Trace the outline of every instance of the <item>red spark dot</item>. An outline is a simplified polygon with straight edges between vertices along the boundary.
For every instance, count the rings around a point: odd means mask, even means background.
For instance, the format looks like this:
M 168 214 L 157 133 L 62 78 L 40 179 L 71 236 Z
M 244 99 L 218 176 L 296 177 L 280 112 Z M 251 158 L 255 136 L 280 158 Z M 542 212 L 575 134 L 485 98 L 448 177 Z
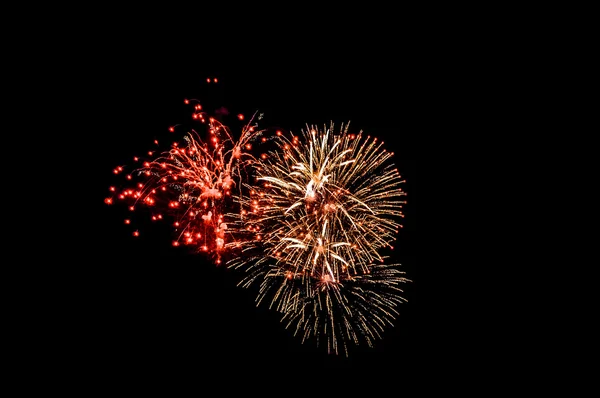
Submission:
M 131 221 L 129 219 L 125 219 L 124 222 L 126 224 L 130 224 Z
M 130 206 L 129 209 L 130 211 L 134 211 L 135 209 L 135 207 L 134 206 Z
M 138 232 L 137 230 L 133 232 L 133 236 L 138 237 L 139 235 L 139 230 Z
M 111 186 L 109 189 L 109 190 L 114 192 L 115 191 L 115 187 Z
M 216 79 L 215 77 L 213 80 L 214 83 L 217 83 L 218 81 L 217 77 Z
M 210 83 L 211 82 L 210 78 L 208 78 L 206 79 L 207 83 Z
M 282 134 L 282 132 L 278 130 L 277 133 L 276 131 L 277 136 L 281 136 Z
M 244 119 L 244 115 L 242 114 L 238 114 L 237 116 L 239 120 L 243 120 Z
M 158 140 L 154 140 L 154 142 L 157 146 L 158 144 Z
M 174 130 L 174 127 L 170 126 L 172 127 L 168 127 L 170 128 L 168 129 L 170 132 L 174 132 L 175 128 Z
M 104 201 L 105 203 L 110 205 L 113 202 L 111 198 L 106 198 Z
M 173 241 L 173 246 L 179 246 L 179 242 L 177 241 Z
M 187 104 L 189 104 L 189 100 L 188 99 L 184 99 L 184 103 Z

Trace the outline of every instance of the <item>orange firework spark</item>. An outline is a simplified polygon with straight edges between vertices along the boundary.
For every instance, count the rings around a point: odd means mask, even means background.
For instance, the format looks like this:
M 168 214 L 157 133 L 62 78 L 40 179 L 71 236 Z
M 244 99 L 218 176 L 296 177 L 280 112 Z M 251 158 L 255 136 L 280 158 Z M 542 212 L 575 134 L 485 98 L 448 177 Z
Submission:
M 134 161 L 143 163 L 125 176 L 128 180 L 141 179 L 136 185 L 117 191 L 115 187 L 110 188 L 113 195 L 105 199 L 106 204 L 112 204 L 116 200 L 127 201 L 132 211 L 142 205 L 151 209 L 151 220 L 156 221 L 164 219 L 167 215 L 172 219 L 176 234 L 173 242 L 174 246 L 184 245 L 196 247 L 199 251 L 214 255 L 217 264 L 221 263 L 221 257 L 228 243 L 234 240 L 233 231 L 228 231 L 228 215 L 233 203 L 232 197 L 241 193 L 244 169 L 255 160 L 249 151 L 252 147 L 251 141 L 263 134 L 263 130 L 258 130 L 254 115 L 243 127 L 239 139 L 234 139 L 229 128 L 203 111 L 201 105 L 196 103 L 192 117 L 207 126 L 208 140 L 202 140 L 199 133 L 193 129 L 183 137 L 184 143 L 173 142 L 170 149 L 155 155 L 153 151 L 147 152 L 151 159 L 144 161 L 135 156 Z M 112 171 L 117 175 L 125 172 L 125 166 L 118 166 Z M 186 104 L 197 101 L 184 100 Z M 133 236 L 139 236 L 139 232 L 135 231 Z M 171 126 L 170 131 L 174 132 L 175 128 Z M 125 223 L 132 223 L 128 218 Z

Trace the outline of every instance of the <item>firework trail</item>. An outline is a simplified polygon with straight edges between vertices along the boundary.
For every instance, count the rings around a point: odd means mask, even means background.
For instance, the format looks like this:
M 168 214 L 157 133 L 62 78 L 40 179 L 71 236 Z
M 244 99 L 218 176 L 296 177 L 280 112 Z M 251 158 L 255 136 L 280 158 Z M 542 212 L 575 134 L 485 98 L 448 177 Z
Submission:
M 264 302 L 284 315 L 282 320 L 305 339 L 314 335 L 319 342 L 325 339 L 329 352 L 347 352 L 347 343 L 351 341 L 357 344 L 364 340 L 369 346 L 378 338 L 386 325 L 390 325 L 397 314 L 396 306 L 403 301 L 399 285 L 408 281 L 398 269 L 397 264 L 383 265 L 385 259 L 380 253 L 383 248 L 390 248 L 401 225 L 404 192 L 400 186 L 404 181 L 391 161 L 392 156 L 377 139 L 348 133 L 348 125 L 342 125 L 337 135 L 333 124 L 320 130 L 308 125 L 300 137 L 277 132 L 274 149 L 262 155 L 253 162 L 256 182 L 244 184 L 248 194 L 238 196 L 241 211 L 232 216 L 231 225 L 236 229 L 238 240 L 227 245 L 241 253 L 228 262 L 228 266 L 246 272 L 240 286 L 260 285 L 257 303 Z
M 131 212 L 142 205 L 151 209 L 151 220 L 156 221 L 163 220 L 167 216 L 172 219 L 176 234 L 173 246 L 187 245 L 214 256 L 215 262 L 219 265 L 227 242 L 233 238 L 227 224 L 228 214 L 234 205 L 232 197 L 241 193 L 242 182 L 246 174 L 244 170 L 255 160 L 250 152 L 253 140 L 262 135 L 263 131 L 256 129 L 255 116 L 243 126 L 239 139 L 234 139 L 229 128 L 203 111 L 201 105 L 195 100 L 185 100 L 186 104 L 195 103 L 192 117 L 207 128 L 207 138 L 205 143 L 197 131 L 191 129 L 183 138 L 183 145 L 175 141 L 169 149 L 155 155 L 155 151 L 148 151 L 149 160 L 145 160 L 135 157 L 134 161 L 142 164 L 126 175 L 127 180 L 141 179 L 136 185 L 117 191 L 115 187 L 110 187 L 112 195 L 104 200 L 108 205 L 117 200 L 128 202 Z M 116 175 L 126 172 L 126 166 L 118 166 L 113 170 Z M 126 219 L 125 224 L 131 224 L 131 219 Z M 139 237 L 139 231 L 135 230 L 134 235 Z M 171 132 L 175 132 L 175 127 L 170 127 Z M 238 115 L 239 119 L 243 119 L 243 115 Z

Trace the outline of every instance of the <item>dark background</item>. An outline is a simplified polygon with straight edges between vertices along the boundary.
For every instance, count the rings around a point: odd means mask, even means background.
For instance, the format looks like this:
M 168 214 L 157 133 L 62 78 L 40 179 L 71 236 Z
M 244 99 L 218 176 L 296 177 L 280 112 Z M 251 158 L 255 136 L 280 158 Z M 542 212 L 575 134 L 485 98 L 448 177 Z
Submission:
M 82 134 L 88 134 L 81 150 L 88 151 L 85 184 L 85 231 L 73 238 L 85 242 L 79 245 L 81 267 L 76 273 L 81 300 L 75 306 L 76 326 L 71 332 L 78 342 L 77 356 L 104 364 L 101 368 L 113 375 L 124 375 L 128 372 L 160 372 L 169 369 L 183 372 L 219 374 L 255 372 L 293 378 L 336 371 L 368 377 L 383 372 L 407 379 L 417 372 L 423 361 L 421 354 L 423 341 L 417 318 L 419 275 L 417 263 L 417 143 L 424 134 L 427 73 L 416 64 L 405 65 L 389 60 L 376 64 L 350 59 L 343 60 L 299 59 L 293 65 L 276 59 L 230 63 L 211 61 L 192 63 L 182 59 L 164 60 L 131 55 L 116 58 L 94 77 L 86 102 L 89 115 L 81 125 Z M 190 107 L 182 102 L 187 98 L 196 98 L 209 109 L 224 106 L 234 115 L 241 113 L 247 116 L 257 111 L 265 114 L 260 126 L 277 126 L 297 132 L 307 124 L 350 123 L 351 132 L 363 131 L 384 140 L 406 182 L 404 188 L 408 195 L 404 221 L 390 261 L 401 263 L 412 283 L 405 284 L 405 298 L 409 301 L 399 306 L 400 316 L 373 348 L 351 345 L 349 357 L 327 353 L 325 348 L 308 339 L 304 344 L 280 323 L 278 314 L 254 303 L 256 291 L 235 286 L 239 278 L 233 271 L 217 267 L 202 255 L 171 246 L 172 230 L 168 225 L 144 224 L 142 214 L 133 214 L 134 226 L 124 225 L 123 219 L 131 215 L 124 205 L 107 206 L 103 200 L 110 195 L 109 186 L 122 186 L 126 180 L 111 173 L 116 165 L 132 165 L 132 158 L 153 148 L 153 139 L 172 140 L 168 127 L 178 123 L 193 125 Z M 132 231 L 139 228 L 143 236 L 134 239 Z M 219 78 L 218 84 L 207 84 L 206 78 Z
M 165 373 L 202 378 L 200 387 L 226 387 L 217 391 L 226 395 L 244 374 L 253 374 L 256 388 L 271 391 L 274 379 L 290 384 L 281 393 L 321 393 L 320 383 L 363 387 L 373 395 L 375 386 L 401 394 L 412 379 L 422 386 L 446 387 L 437 375 L 449 375 L 457 383 L 470 386 L 485 372 L 506 376 L 487 365 L 486 360 L 504 366 L 490 350 L 506 351 L 504 336 L 489 338 L 486 333 L 508 327 L 517 335 L 522 326 L 498 320 L 486 325 L 479 315 L 497 315 L 482 303 L 491 278 L 481 278 L 485 266 L 478 266 L 467 289 L 457 289 L 466 257 L 488 258 L 490 253 L 457 232 L 474 229 L 462 219 L 471 209 L 491 226 L 489 212 L 480 209 L 488 195 L 479 186 L 491 178 L 479 160 L 498 154 L 504 157 L 496 166 L 512 162 L 510 147 L 522 145 L 520 124 L 498 126 L 516 112 L 527 113 L 534 102 L 530 82 L 540 78 L 525 65 L 543 33 L 535 30 L 535 40 L 498 45 L 514 27 L 510 24 L 490 24 L 495 36 L 485 35 L 489 17 L 463 12 L 463 19 L 441 14 L 446 23 L 438 25 L 429 12 L 421 16 L 361 5 L 361 19 L 348 20 L 343 13 L 331 17 L 318 14 L 291 24 L 280 16 L 265 26 L 267 41 L 250 37 L 258 24 L 252 18 L 232 28 L 222 15 L 189 11 L 194 22 L 186 25 L 179 19 L 150 20 L 140 11 L 133 16 L 114 10 L 119 18 L 103 18 L 99 9 L 78 18 L 80 26 L 58 23 L 51 17 L 52 28 L 33 36 L 41 51 L 23 45 L 23 55 L 32 54 L 22 69 L 31 72 L 26 79 L 6 74 L 7 84 L 43 80 L 25 93 L 19 106 L 44 119 L 32 127 L 29 118 L 19 119 L 15 134 L 21 140 L 11 153 L 24 167 L 9 175 L 24 179 L 27 189 L 16 192 L 6 185 L 7 199 L 30 199 L 26 212 L 33 220 L 21 224 L 25 246 L 19 246 L 18 269 L 26 273 L 20 282 L 28 287 L 11 301 L 30 300 L 32 310 L 20 312 L 27 345 L 43 355 L 20 357 L 48 371 L 65 361 L 71 366 L 60 369 L 66 379 L 96 374 L 92 387 L 145 374 L 159 380 Z M 152 146 L 152 139 L 166 136 L 169 125 L 191 122 L 183 98 L 197 98 L 226 106 L 233 113 L 265 112 L 264 123 L 298 131 L 306 123 L 351 122 L 352 131 L 363 130 L 385 140 L 406 180 L 408 206 L 394 254 L 413 283 L 405 285 L 408 302 L 400 306 L 400 316 L 374 348 L 358 347 L 347 358 L 330 355 L 311 341 L 303 344 L 280 324 L 277 314 L 254 305 L 255 293 L 235 287 L 236 276 L 201 257 L 170 246 L 172 231 L 167 227 L 141 228 L 143 235 L 137 240 L 123 221 L 125 209 L 103 203 L 110 185 L 119 185 L 111 170 Z M 424 196 L 438 203 L 434 226 L 428 227 L 427 251 L 417 255 L 417 154 L 426 167 L 428 186 L 439 187 L 437 193 Z M 41 168 L 29 169 L 28 144 L 43 137 L 51 141 Z M 424 293 L 429 282 L 424 257 L 434 255 L 438 282 L 435 291 Z M 466 325 L 457 315 L 466 305 L 473 324 Z M 208 34 L 197 32 L 200 26 L 213 21 L 219 26 Z M 482 361 L 467 361 L 471 344 Z M 416 320 L 425 297 L 433 304 Z M 206 77 L 219 77 L 219 85 L 206 86 Z M 521 44 L 524 56 L 511 54 Z M 462 22 L 466 19 L 482 24 L 478 27 Z M 494 388 L 505 383 L 501 380 L 485 387 Z M 431 181 L 442 174 L 446 182 Z M 40 222 L 39 216 L 50 216 L 48 222 Z M 331 24 L 333 35 L 323 31 Z M 458 198 L 468 209 L 457 207 Z M 513 76 L 526 80 L 513 83 Z

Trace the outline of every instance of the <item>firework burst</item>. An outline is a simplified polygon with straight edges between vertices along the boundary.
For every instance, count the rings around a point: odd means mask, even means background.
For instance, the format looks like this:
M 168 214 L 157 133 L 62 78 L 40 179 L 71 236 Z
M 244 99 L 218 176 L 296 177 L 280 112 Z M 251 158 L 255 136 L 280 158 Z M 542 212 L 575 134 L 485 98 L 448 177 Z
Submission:
M 146 158 L 134 157 L 135 167 L 119 165 L 112 172 L 125 175 L 127 185 L 124 189 L 111 188 L 105 203 L 125 202 L 131 212 L 143 207 L 151 220 L 171 222 L 175 230 L 173 246 L 186 246 L 212 257 L 216 264 L 226 263 L 229 268 L 241 270 L 243 275 L 240 285 L 247 288 L 258 286 L 257 304 L 264 303 L 281 314 L 283 323 L 304 341 L 311 337 L 326 344 L 329 352 L 348 354 L 349 343 L 372 345 L 398 315 L 397 306 L 404 301 L 401 285 L 409 281 L 397 264 L 386 264 L 385 250 L 391 249 L 402 223 L 404 202 L 403 180 L 392 161 L 393 153 L 388 152 L 377 138 L 349 133 L 349 124 L 342 124 L 337 133 L 333 123 L 321 129 L 307 125 L 300 135 L 258 129 L 259 115 L 242 124 L 237 140 L 228 126 L 208 114 L 196 100 L 184 100 L 193 107 L 192 118 L 202 126 L 204 135 L 191 128 L 165 150 L 148 151 Z M 139 233 L 131 219 L 126 218 L 136 237 Z M 215 114 L 222 116 L 229 112 L 221 107 Z M 180 132 L 181 126 L 170 127 L 171 133 Z M 207 83 L 217 83 L 217 78 L 208 78 Z
M 118 200 L 128 202 L 131 212 L 142 206 L 150 208 L 150 216 L 153 221 L 159 221 L 167 218 L 172 221 L 176 233 L 173 242 L 173 246 L 186 245 L 194 247 L 199 251 L 214 255 L 216 263 L 220 264 L 227 242 L 234 239 L 227 226 L 228 216 L 234 205 L 233 197 L 241 192 L 242 184 L 246 174 L 244 170 L 255 160 L 250 151 L 253 140 L 262 135 L 263 131 L 257 129 L 254 117 L 243 126 L 239 139 L 234 139 L 229 128 L 213 117 L 209 117 L 197 101 L 184 100 L 186 104 L 195 103 L 192 117 L 207 128 L 205 141 L 196 130 L 191 130 L 184 135 L 182 144 L 173 141 L 169 150 L 160 152 L 148 151 L 148 161 L 135 156 L 134 161 L 142 164 L 127 174 L 125 165 L 114 168 L 114 174 L 126 173 L 127 181 L 137 180 L 135 184 L 117 192 L 116 187 L 110 187 L 112 195 L 104 200 L 109 205 Z M 134 230 L 134 236 L 139 236 L 139 230 Z M 131 224 L 131 219 L 126 219 L 125 224 Z M 170 127 L 171 132 L 175 132 L 175 127 Z M 240 121 L 244 117 L 238 114 Z
M 320 130 L 313 126 L 307 126 L 300 136 L 277 133 L 274 149 L 254 160 L 255 181 L 244 185 L 248 193 L 237 197 L 242 211 L 232 214 L 231 223 L 235 228 L 238 239 L 227 244 L 241 253 L 228 263 L 228 267 L 245 270 L 246 275 L 240 284 L 245 287 L 256 284 L 260 286 L 257 303 L 265 302 L 283 314 L 283 321 L 306 338 L 312 336 L 326 340 L 330 352 L 347 352 L 347 341 L 358 343 L 363 339 L 369 345 L 380 336 L 385 325 L 389 325 L 397 314 L 395 307 L 402 301 L 400 284 L 408 281 L 396 265 L 384 265 L 383 248 L 390 248 L 400 227 L 405 193 L 401 187 L 404 181 L 391 161 L 392 156 L 377 139 L 348 133 L 348 125 L 343 125 L 336 135 L 333 123 Z

